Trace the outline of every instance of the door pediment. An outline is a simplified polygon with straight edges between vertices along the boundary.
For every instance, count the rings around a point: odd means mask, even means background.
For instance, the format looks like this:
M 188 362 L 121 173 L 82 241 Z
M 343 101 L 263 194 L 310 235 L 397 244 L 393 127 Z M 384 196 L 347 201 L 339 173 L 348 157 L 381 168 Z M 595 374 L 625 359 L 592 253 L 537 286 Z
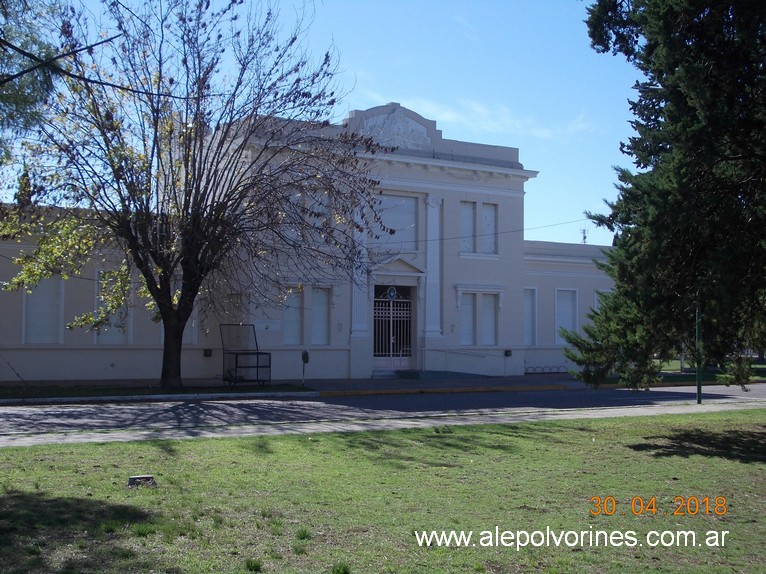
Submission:
M 406 261 L 399 256 L 395 256 L 381 262 L 373 268 L 373 272 L 377 274 L 396 275 L 426 275 L 426 270 L 410 261 Z

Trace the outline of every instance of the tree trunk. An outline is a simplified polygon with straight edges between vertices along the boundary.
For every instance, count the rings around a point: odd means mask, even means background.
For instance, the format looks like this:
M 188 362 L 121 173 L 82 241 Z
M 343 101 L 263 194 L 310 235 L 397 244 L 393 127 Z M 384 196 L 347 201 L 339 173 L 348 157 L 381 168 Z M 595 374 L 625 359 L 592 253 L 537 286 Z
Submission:
M 183 335 L 185 323 L 179 320 L 175 317 L 168 319 L 163 318 L 164 337 L 163 342 L 163 354 L 160 386 L 164 388 L 178 388 L 182 387 L 181 371 L 181 358 Z

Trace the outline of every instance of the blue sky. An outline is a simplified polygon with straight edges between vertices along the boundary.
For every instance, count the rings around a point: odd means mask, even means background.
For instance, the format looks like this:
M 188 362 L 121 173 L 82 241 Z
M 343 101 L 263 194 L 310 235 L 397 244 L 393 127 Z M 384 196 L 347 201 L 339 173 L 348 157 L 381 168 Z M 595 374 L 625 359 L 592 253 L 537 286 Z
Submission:
M 589 0 L 315 0 L 313 21 L 306 36 L 307 48 L 318 57 L 332 44 L 340 55 L 340 84 L 348 93 L 338 109 L 341 118 L 351 109 L 365 109 L 390 102 L 399 103 L 436 122 L 445 138 L 517 147 L 524 167 L 541 173 L 526 185 L 525 238 L 574 243 L 582 241 L 582 228 L 588 228 L 588 243 L 610 245 L 612 236 L 584 219 L 584 211 L 603 212 L 603 200 L 616 198 L 614 165 L 631 167 L 631 160 L 619 152 L 619 144 L 632 134 L 628 99 L 636 98 L 632 87 L 639 73 L 621 57 L 596 53 L 591 47 L 584 21 Z M 283 2 L 282 18 L 293 16 Z
M 305 48 L 318 59 L 332 45 L 337 52 L 340 72 L 338 79 L 345 95 L 337 109 L 338 122 L 351 111 L 397 102 L 436 122 L 445 138 L 517 147 L 524 167 L 540 174 L 526 184 L 525 211 L 525 235 L 526 239 L 580 243 L 584 227 L 590 244 L 611 245 L 611 233 L 597 228 L 584 217 L 584 211 L 604 212 L 604 199 L 616 199 L 614 165 L 632 167 L 630 158 L 620 153 L 619 144 L 632 136 L 628 99 L 636 98 L 633 87 L 639 73 L 622 57 L 596 53 L 591 47 L 584 21 L 590 0 L 272 0 L 287 28 L 294 22 L 296 12 L 304 10 L 313 15 L 305 39 Z M 97 0 L 84 0 L 92 8 Z

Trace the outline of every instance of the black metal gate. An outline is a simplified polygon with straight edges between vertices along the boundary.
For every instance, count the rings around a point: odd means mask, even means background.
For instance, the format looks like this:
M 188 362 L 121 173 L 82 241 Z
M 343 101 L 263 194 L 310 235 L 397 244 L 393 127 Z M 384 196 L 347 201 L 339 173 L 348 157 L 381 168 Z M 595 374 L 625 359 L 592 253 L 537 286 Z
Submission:
M 409 368 L 412 354 L 412 310 L 411 287 L 376 286 L 374 304 L 374 355 L 377 367 L 397 369 Z

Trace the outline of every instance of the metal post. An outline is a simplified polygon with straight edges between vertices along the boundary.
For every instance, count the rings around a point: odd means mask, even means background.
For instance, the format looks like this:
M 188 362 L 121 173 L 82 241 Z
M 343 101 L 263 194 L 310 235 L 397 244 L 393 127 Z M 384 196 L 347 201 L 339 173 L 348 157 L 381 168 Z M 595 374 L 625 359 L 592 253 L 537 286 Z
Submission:
M 701 310 L 698 298 L 697 303 L 695 317 L 695 333 L 696 355 L 696 390 L 697 404 L 702 404 L 702 370 L 701 366 L 702 358 L 701 335 Z
M 305 386 L 305 376 L 306 364 L 308 364 L 310 359 L 308 350 L 303 350 L 301 356 L 303 365 L 302 376 L 302 385 Z

